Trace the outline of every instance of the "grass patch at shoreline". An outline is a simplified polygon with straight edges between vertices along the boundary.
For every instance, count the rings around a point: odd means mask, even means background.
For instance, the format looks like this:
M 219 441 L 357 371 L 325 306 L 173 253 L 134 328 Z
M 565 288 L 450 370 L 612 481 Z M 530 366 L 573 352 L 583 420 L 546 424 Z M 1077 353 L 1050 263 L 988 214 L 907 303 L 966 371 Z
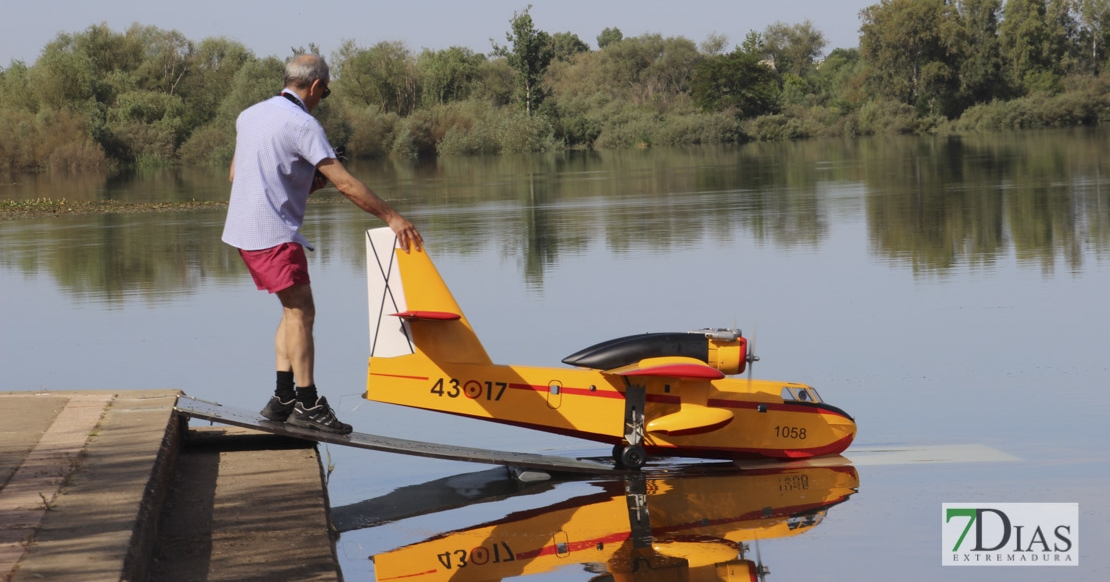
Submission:
M 38 198 L 27 200 L 0 200 L 0 221 L 49 216 L 77 215 L 115 213 L 138 213 L 161 212 L 204 209 L 226 207 L 228 202 L 222 201 L 153 202 L 123 202 L 111 200 L 89 201 L 73 201 L 65 199 Z

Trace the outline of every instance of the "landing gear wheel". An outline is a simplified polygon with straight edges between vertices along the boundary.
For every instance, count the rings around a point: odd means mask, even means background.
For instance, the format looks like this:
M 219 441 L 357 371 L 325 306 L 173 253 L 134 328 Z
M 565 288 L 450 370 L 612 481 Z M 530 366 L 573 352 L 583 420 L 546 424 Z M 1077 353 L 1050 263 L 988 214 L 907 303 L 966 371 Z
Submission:
M 639 470 L 646 462 L 646 451 L 642 445 L 615 445 L 613 453 L 614 459 L 618 467 L 635 470 Z

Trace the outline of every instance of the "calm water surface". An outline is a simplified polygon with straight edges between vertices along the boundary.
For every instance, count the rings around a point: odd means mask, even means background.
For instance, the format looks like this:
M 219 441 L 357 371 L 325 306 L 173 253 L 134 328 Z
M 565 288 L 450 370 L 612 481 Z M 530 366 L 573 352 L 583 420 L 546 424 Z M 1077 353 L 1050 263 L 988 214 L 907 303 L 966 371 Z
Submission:
M 438 267 L 496 362 L 549 365 L 590 344 L 632 333 L 739 325 L 757 344 L 757 376 L 815 384 L 826 400 L 854 414 L 860 428 L 855 448 L 981 444 L 1019 459 L 1010 462 L 865 464 L 852 468 L 623 482 L 578 481 L 522 488 L 488 476 L 485 467 L 329 447 L 331 504 L 344 520 L 338 550 L 347 580 L 383 579 L 422 565 L 469 581 L 528 574 L 544 579 L 588 580 L 640 566 L 636 579 L 660 579 L 682 571 L 691 579 L 744 578 L 757 559 L 771 569 L 770 579 L 901 580 L 1104 580 L 1110 578 L 1110 502 L 1106 500 L 1110 409 L 1106 289 L 1110 288 L 1110 154 L 1106 132 L 1047 132 L 950 139 L 892 139 L 444 160 L 416 164 L 364 163 L 353 170 L 419 225 Z M 238 258 L 219 242 L 223 210 L 178 213 L 49 218 L 0 223 L 0 359 L 11 390 L 183 388 L 189 395 L 259 409 L 272 389 L 272 336 L 280 311 L 276 300 L 255 291 Z M 368 343 L 363 231 L 379 224 L 326 191 L 312 205 L 304 232 L 319 248 L 309 257 L 317 303 L 318 384 L 343 418 L 365 432 L 491 448 L 575 455 L 604 455 L 607 449 L 592 443 L 362 401 Z M 1078 502 L 1082 535 L 1078 568 L 941 568 L 940 525 L 943 502 Z M 226 174 L 220 171 L 81 178 L 36 177 L 0 188 L 1 197 L 148 200 L 219 200 L 227 196 Z M 635 547 L 626 493 L 645 492 L 656 550 Z M 556 553 L 527 555 L 522 548 L 546 546 Z M 737 560 L 738 542 L 752 543 L 743 560 Z

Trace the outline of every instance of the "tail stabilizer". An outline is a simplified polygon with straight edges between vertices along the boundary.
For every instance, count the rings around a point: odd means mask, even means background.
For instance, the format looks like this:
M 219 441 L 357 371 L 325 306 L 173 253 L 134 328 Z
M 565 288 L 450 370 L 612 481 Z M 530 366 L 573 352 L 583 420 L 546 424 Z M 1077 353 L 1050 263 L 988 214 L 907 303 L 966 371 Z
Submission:
M 491 360 L 425 250 L 406 251 L 399 248 L 395 234 L 389 227 L 367 230 L 367 271 L 370 335 L 370 354 L 372 358 L 385 358 L 421 354 L 436 362 L 491 364 Z

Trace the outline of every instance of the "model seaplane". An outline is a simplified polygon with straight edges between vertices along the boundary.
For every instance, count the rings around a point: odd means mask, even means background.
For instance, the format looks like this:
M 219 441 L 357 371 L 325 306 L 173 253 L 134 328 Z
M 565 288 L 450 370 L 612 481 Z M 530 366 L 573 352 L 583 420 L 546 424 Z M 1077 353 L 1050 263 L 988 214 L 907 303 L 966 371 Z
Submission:
M 842 453 L 857 434 L 855 422 L 845 411 L 824 402 L 813 387 L 800 383 L 727 377 L 743 373 L 756 360 L 739 329 L 705 329 L 692 332 L 641 334 L 602 342 L 562 359 L 568 368 L 501 365 L 492 361 L 425 250 L 401 251 L 390 228 L 367 231 L 367 253 L 371 340 L 366 399 L 507 424 L 611 444 L 616 465 L 633 470 L 642 466 L 649 455 L 728 459 L 795 460 Z

